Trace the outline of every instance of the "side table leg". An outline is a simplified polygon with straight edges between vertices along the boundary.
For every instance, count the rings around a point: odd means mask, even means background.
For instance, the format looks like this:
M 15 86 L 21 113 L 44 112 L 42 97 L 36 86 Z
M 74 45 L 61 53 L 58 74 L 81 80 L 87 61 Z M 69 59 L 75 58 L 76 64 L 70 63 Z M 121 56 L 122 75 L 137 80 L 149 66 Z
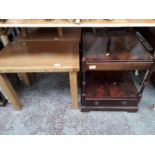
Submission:
M 16 110 L 20 110 L 22 107 L 22 105 L 15 91 L 10 82 L 6 76 L 5 74 L 0 74 L 0 85 L 2 88 L 5 94 L 8 98 L 8 99 L 13 106 Z
M 69 72 L 70 84 L 71 95 L 72 105 L 73 108 L 76 109 L 78 108 L 78 94 L 77 79 L 77 72 Z

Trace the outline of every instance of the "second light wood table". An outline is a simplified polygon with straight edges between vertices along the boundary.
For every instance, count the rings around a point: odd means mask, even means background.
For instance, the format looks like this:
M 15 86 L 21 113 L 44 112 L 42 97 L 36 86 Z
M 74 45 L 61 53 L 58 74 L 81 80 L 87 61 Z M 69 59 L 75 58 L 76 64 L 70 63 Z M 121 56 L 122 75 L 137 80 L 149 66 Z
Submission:
M 48 47 L 47 48 L 40 46 L 38 47 L 40 48 L 35 48 L 29 44 L 26 43 L 15 41 L 13 42 L 8 44 L 0 53 L 0 85 L 8 98 L 8 99 L 15 109 L 21 109 L 22 105 L 15 91 L 10 82 L 7 78 L 5 74 L 6 73 L 19 73 L 50 72 L 68 72 L 69 74 L 72 103 L 72 107 L 76 109 L 77 107 L 78 109 L 78 97 L 77 78 L 77 74 L 79 70 L 79 50 L 78 46 L 75 42 L 71 43 L 63 42 L 50 42 L 50 44 L 47 43 Z

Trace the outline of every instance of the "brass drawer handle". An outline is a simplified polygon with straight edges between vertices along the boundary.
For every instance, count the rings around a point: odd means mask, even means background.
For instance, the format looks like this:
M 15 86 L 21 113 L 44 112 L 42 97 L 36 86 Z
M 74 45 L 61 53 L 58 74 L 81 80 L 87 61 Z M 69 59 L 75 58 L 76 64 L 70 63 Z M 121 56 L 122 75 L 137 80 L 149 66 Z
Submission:
M 127 101 L 123 101 L 122 104 L 123 105 L 125 106 L 127 103 Z
M 100 105 L 99 104 L 99 101 L 95 101 L 94 104 L 96 106 Z

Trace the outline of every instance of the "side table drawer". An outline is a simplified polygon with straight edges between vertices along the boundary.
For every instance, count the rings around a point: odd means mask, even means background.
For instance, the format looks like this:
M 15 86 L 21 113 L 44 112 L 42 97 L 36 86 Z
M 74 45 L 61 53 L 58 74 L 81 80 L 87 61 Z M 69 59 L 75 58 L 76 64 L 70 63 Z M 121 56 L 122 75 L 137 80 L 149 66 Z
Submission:
M 137 106 L 139 101 L 138 98 L 136 99 L 132 100 L 122 99 L 119 100 L 117 99 L 101 100 L 86 100 L 85 102 L 85 106 Z
M 101 70 L 131 70 L 135 69 L 140 70 L 144 70 L 150 68 L 153 63 L 154 62 L 111 62 L 95 63 L 89 63 L 85 62 L 87 63 L 83 63 L 82 67 L 83 71 L 90 70 L 90 71 Z

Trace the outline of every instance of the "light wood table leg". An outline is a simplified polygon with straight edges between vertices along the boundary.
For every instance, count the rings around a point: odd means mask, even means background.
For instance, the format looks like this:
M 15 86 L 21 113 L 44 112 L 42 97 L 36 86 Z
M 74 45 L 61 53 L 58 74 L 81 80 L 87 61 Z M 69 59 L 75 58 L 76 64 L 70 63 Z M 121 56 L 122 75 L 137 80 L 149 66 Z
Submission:
M 23 37 L 27 37 L 28 31 L 28 29 L 26 28 L 21 28 L 21 32 Z
M 70 84 L 71 95 L 72 105 L 73 108 L 76 109 L 78 108 L 78 94 L 77 79 L 77 72 L 69 72 Z
M 34 80 L 34 75 L 31 73 L 18 73 L 18 76 L 22 84 L 26 86 L 30 86 Z
M 155 112 L 155 104 L 153 104 L 153 109 Z
M 8 44 L 9 40 L 7 36 L 8 35 L 0 35 L 0 38 L 4 47 Z
M 58 34 L 61 38 L 63 36 L 63 32 L 62 28 L 59 27 L 58 30 Z
M 8 98 L 9 101 L 13 106 L 16 110 L 20 110 L 22 107 L 22 105 L 15 91 L 10 82 L 6 76 L 5 74 L 0 74 L 0 86 L 2 87 L 3 91 Z

